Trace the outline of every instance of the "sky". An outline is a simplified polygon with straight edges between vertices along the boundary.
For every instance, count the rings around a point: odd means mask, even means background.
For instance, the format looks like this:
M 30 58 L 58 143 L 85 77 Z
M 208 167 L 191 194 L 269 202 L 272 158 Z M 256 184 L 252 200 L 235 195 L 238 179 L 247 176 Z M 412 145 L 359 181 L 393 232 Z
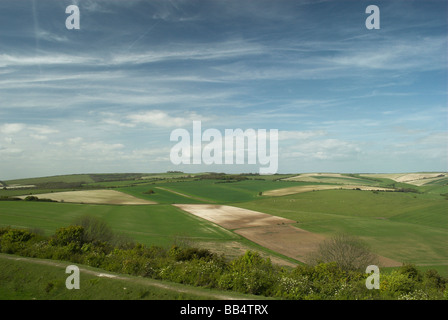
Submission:
M 447 0 L 366 1 L 308 0 L 202 0 L 137 0 L 131 1 L 107 0 L 1 0 L 0 5 L 0 180 L 78 173 L 140 172 L 147 173 L 177 170 L 188 172 L 258 172 L 259 164 L 172 164 L 169 152 L 177 142 L 169 140 L 173 130 L 183 128 L 192 133 L 193 121 L 200 121 L 203 129 L 215 129 L 224 134 L 225 129 L 278 130 L 278 173 L 329 172 L 354 173 L 380 173 L 434 171 L 447 171 L 448 112 L 447 103 Z M 373 3 L 379 8 L 379 29 L 368 29 L 366 7 Z M 65 11 L 69 5 L 78 5 L 80 29 L 68 29 L 65 22 L 72 14 Z

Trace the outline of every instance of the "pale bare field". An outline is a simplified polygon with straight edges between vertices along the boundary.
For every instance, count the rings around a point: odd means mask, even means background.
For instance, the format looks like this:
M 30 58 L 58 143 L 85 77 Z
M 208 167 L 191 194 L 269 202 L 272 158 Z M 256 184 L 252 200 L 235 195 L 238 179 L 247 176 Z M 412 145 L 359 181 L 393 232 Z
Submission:
M 263 213 L 246 209 L 235 207 L 222 205 L 202 204 L 172 204 L 175 206 L 183 210 L 202 218 L 217 224 L 227 229 L 236 229 L 253 227 L 295 223 L 296 221 Z
M 349 190 L 354 189 L 358 189 L 366 191 L 378 190 L 379 191 L 393 191 L 393 189 L 370 186 L 356 185 L 308 185 L 304 186 L 297 186 L 291 187 L 272 190 L 267 191 L 262 194 L 268 196 L 282 196 L 294 194 L 307 192 L 324 190 L 341 189 L 347 189 Z
M 412 174 L 407 174 L 399 177 L 395 179 L 397 182 L 404 182 L 413 184 L 413 183 L 417 182 L 421 182 L 426 183 L 427 179 L 434 178 L 441 175 L 447 176 L 446 175 L 445 173 L 414 173 Z
M 397 182 L 401 182 L 411 184 L 418 186 L 437 180 L 444 177 L 448 177 L 448 173 L 444 172 L 440 172 L 436 173 L 423 173 L 389 174 L 363 174 L 360 176 L 373 177 L 384 178 L 388 178 L 393 180 Z
M 352 183 L 356 183 L 357 178 L 348 176 L 345 176 L 341 174 L 335 173 L 306 173 L 284 179 L 282 180 L 289 181 L 309 182 L 322 183 L 329 183 L 348 184 L 352 182 L 347 180 L 354 180 Z
M 34 185 L 27 185 L 11 184 L 13 185 L 4 186 L 5 189 L 15 189 L 32 188 L 36 186 Z
M 41 198 L 49 199 L 61 202 L 77 203 L 96 204 L 106 204 L 129 205 L 144 205 L 155 204 L 156 202 L 146 200 L 137 198 L 127 194 L 118 191 L 112 190 L 88 190 L 86 191 L 75 191 L 59 192 L 39 194 L 32 195 Z M 18 197 L 23 199 L 27 197 L 27 195 Z

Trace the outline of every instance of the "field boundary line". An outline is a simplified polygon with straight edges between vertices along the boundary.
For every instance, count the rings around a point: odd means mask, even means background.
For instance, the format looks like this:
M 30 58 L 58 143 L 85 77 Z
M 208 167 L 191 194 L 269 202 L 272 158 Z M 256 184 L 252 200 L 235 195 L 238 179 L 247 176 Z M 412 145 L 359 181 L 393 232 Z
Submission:
M 216 202 L 208 199 L 206 199 L 189 195 L 179 192 L 167 188 L 161 187 L 156 187 L 154 188 L 158 189 L 173 193 L 181 196 L 195 200 L 197 200 L 207 202 L 215 203 Z

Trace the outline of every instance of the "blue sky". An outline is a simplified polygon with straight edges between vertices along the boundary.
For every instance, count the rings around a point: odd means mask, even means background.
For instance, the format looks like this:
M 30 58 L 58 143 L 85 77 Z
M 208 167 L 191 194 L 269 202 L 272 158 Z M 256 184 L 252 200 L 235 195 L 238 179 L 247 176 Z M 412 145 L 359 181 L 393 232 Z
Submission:
M 237 172 L 257 172 L 258 165 L 193 165 L 175 166 L 170 161 L 170 133 L 177 128 L 192 129 L 192 121 L 201 120 L 203 129 L 279 129 L 279 173 L 322 172 L 401 172 L 447 171 L 447 1 L 410 1 L 281 1 L 277 0 L 201 1 L 96 1 L 92 0 L 66 1 L 23 1 L 1 0 L 0 5 L 0 180 L 74 173 L 115 172 L 163 172 L 167 170 Z M 380 30 L 368 30 L 365 26 L 366 6 L 376 4 L 380 10 Z M 65 8 L 73 3 L 80 8 L 80 30 L 67 30 Z

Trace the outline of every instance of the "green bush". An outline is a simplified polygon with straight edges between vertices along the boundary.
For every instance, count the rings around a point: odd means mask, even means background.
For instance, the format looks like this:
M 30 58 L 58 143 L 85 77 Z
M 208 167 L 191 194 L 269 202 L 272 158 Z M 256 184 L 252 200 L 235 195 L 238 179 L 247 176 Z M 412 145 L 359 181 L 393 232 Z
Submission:
M 8 253 L 9 254 L 19 253 L 27 248 L 27 242 L 33 239 L 36 236 L 27 230 L 19 229 L 3 228 L 0 233 L 1 234 L 0 243 L 0 252 Z
M 177 261 L 187 261 L 197 259 L 204 259 L 209 260 L 213 258 L 214 254 L 210 251 L 206 249 L 196 248 L 193 247 L 183 248 L 175 245 L 171 247 L 170 253 L 174 258 Z
M 50 240 L 50 245 L 61 246 L 66 246 L 74 242 L 74 245 L 78 245 L 80 250 L 83 243 L 84 235 L 84 228 L 81 226 L 67 226 L 69 227 L 64 227 L 57 229 L 54 236 Z
M 312 283 L 307 276 L 298 274 L 294 275 L 286 273 L 279 276 L 275 282 L 274 295 L 281 298 L 288 299 L 300 300 L 305 299 L 309 295 L 313 293 L 312 287 Z
M 12 242 L 26 242 L 30 240 L 33 236 L 34 235 L 30 232 L 26 230 L 16 229 L 10 229 L 3 233 L 2 237 L 3 241 Z
M 254 294 L 268 294 L 268 292 L 272 292 L 274 283 L 274 268 L 269 258 L 265 259 L 260 256 L 257 252 L 247 251 L 244 255 L 231 261 L 228 266 L 227 271 L 221 278 L 218 284 L 221 289 L 238 291 L 238 292 Z
M 415 265 L 411 264 L 405 264 L 401 266 L 398 271 L 399 273 L 405 275 L 410 278 L 416 281 L 421 281 L 422 279 L 422 275 L 416 267 Z
M 443 290 L 446 286 L 448 282 L 447 283 L 447 279 L 444 279 L 437 271 L 433 269 L 429 269 L 424 273 L 422 281 L 425 288 L 431 288 L 439 290 Z
M 416 289 L 416 283 L 414 279 L 410 277 L 406 273 L 402 273 L 399 271 L 393 271 L 392 273 L 380 276 L 380 288 L 381 292 L 386 294 L 387 297 L 400 295 L 404 294 L 408 294 Z

